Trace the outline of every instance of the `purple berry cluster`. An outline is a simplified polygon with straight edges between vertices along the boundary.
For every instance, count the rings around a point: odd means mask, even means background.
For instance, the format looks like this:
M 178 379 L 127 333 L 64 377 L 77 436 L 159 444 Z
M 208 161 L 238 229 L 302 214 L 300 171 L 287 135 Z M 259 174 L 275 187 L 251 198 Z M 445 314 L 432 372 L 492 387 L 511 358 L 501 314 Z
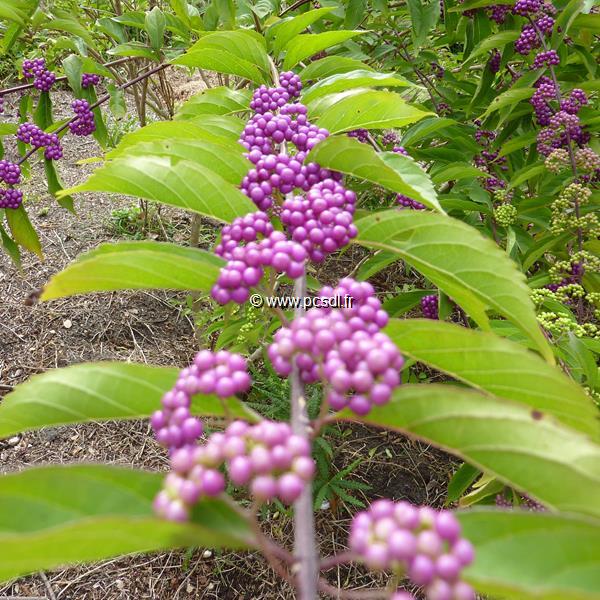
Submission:
M 537 121 L 540 126 L 549 126 L 553 111 L 549 103 L 549 102 L 556 99 L 556 87 L 550 78 L 543 76 L 535 84 L 536 91 L 530 100 L 531 105 L 533 106 Z
M 221 240 L 215 249 L 215 253 L 227 260 L 233 259 L 233 251 L 244 243 L 254 242 L 261 238 L 269 237 L 273 233 L 274 228 L 265 212 L 255 212 L 235 219 L 230 225 L 224 226 L 221 232 Z
M 280 85 L 275 88 L 269 88 L 263 85 L 256 89 L 249 107 L 256 113 L 261 114 L 276 111 L 295 98 L 299 97 L 302 86 L 299 76 L 291 72 L 285 72 L 280 74 Z
M 252 200 L 260 210 L 265 211 L 272 207 L 274 202 L 272 194 L 277 191 L 283 194 L 287 194 L 298 188 L 307 192 L 314 184 L 329 178 L 337 180 L 341 179 L 341 175 L 322 168 L 316 163 L 302 164 L 306 154 L 299 152 L 293 156 L 282 154 L 273 154 L 261 155 L 253 151 L 247 156 L 255 165 L 242 180 L 241 191 Z
M 6 160 L 0 160 L 0 180 L 8 185 L 15 185 L 20 183 L 21 174 L 21 170 L 19 164 L 12 163 Z
M 62 158 L 63 154 L 58 135 L 53 133 L 50 134 L 46 133 L 36 125 L 29 123 L 22 123 L 17 130 L 17 139 L 23 143 L 30 144 L 35 148 L 45 148 L 44 157 L 49 160 L 53 160 Z
M 350 137 L 356 138 L 359 142 L 364 143 L 368 143 L 369 139 L 369 130 L 362 128 L 354 130 L 348 132 L 347 135 Z
M 489 70 L 493 73 L 497 73 L 500 69 L 501 63 L 502 58 L 500 52 L 496 49 L 494 49 L 489 60 L 488 65 Z
M 396 132 L 394 131 L 386 131 L 381 138 L 381 143 L 385 146 L 394 145 L 398 143 L 399 142 L 399 138 Z
M 231 258 L 225 267 L 221 269 L 218 279 L 211 291 L 212 297 L 220 304 L 224 305 L 232 301 L 239 304 L 246 302 L 249 297 L 249 289 L 259 283 L 264 274 L 264 268 L 271 267 L 276 273 L 284 273 L 293 280 L 304 274 L 306 260 L 308 256 L 303 246 L 296 242 L 287 239 L 286 235 L 279 231 L 273 231 L 270 235 L 259 242 L 249 242 L 244 247 L 240 245 L 231 250 Z
M 23 200 L 23 193 L 19 190 L 11 188 L 5 189 L 0 189 L 0 208 L 5 209 L 17 209 L 21 204 Z
M 299 97 L 302 89 L 302 83 L 300 78 L 296 73 L 295 75 L 292 71 L 282 72 L 279 76 L 280 85 L 286 91 L 289 96 L 289 99 L 294 99 Z
M 45 59 L 41 58 L 40 59 L 30 60 L 25 60 L 22 66 L 23 76 L 28 79 L 34 78 L 33 84 L 36 89 L 46 92 L 50 90 L 56 79 L 55 74 L 45 68 Z
M 487 7 L 488 14 L 490 19 L 494 21 L 498 24 L 502 24 L 506 21 L 506 17 L 511 11 L 513 6 L 506 4 L 498 4 Z
M 312 479 L 316 467 L 310 455 L 310 445 L 306 439 L 293 434 L 289 424 L 264 420 L 254 425 L 241 421 L 233 421 L 223 433 L 219 432 L 213 433 L 203 445 L 195 445 L 176 449 L 171 456 L 172 472 L 167 476 L 163 489 L 154 500 L 154 508 L 158 515 L 173 521 L 184 521 L 188 519 L 191 508 L 203 496 L 217 496 L 225 490 L 226 480 L 220 468 L 224 467 L 232 483 L 237 486 L 248 486 L 255 499 L 261 502 L 267 502 L 277 498 L 287 504 L 293 503 Z
M 197 418 L 190 416 L 191 397 L 196 394 L 215 394 L 222 399 L 248 390 L 252 381 L 247 372 L 246 360 L 240 355 L 224 351 L 213 353 L 205 349 L 196 355 L 192 364 L 181 371 L 173 388 L 164 395 L 161 401 L 163 408 L 152 415 L 151 423 L 158 442 L 172 452 L 178 448 L 193 445 L 202 433 L 202 424 Z
M 415 585 L 423 586 L 428 600 L 475 600 L 475 594 L 472 588 L 461 579 L 462 570 L 474 561 L 474 550 L 470 542 L 461 536 L 461 527 L 453 513 L 447 510 L 437 511 L 429 507 L 416 507 L 405 501 L 378 500 L 371 505 L 368 510 L 360 512 L 353 518 L 349 538 L 350 547 L 371 569 L 390 570 L 407 574 Z
M 281 209 L 280 218 L 293 240 L 301 244 L 307 252 L 310 259 L 316 263 L 322 262 L 326 256 L 347 245 L 358 233 L 353 221 L 353 214 L 355 209 L 356 195 L 332 179 L 326 179 L 311 187 L 305 196 L 297 196 L 284 200 Z
M 439 320 L 439 301 L 438 296 L 434 294 L 435 295 L 428 295 L 424 296 L 421 300 L 421 307 L 423 315 L 426 318 L 434 320 Z
M 517 0 L 513 8 L 513 13 L 525 17 L 535 14 L 535 13 L 539 12 L 543 4 L 542 0 Z
M 427 206 L 403 194 L 396 194 L 396 201 L 400 206 L 402 208 L 406 208 L 414 210 L 425 210 Z
M 278 330 L 268 352 L 275 371 L 281 376 L 286 377 L 291 373 L 293 362 L 298 366 L 303 383 L 312 383 L 322 380 L 329 382 L 330 389 L 326 399 L 335 411 L 347 407 L 358 415 L 366 415 L 374 405 L 382 405 L 388 402 L 394 389 L 400 384 L 399 372 L 404 362 L 396 346 L 380 329 L 387 324 L 388 317 L 370 284 L 343 278 L 336 288 L 323 288 L 319 297 L 328 298 L 348 296 L 352 298 L 352 305 L 341 309 L 312 308 L 303 316 L 294 320 L 291 325 Z
M 69 123 L 69 127 L 72 134 L 79 136 L 87 136 L 93 133 L 96 129 L 96 127 L 93 113 L 88 102 L 82 99 L 77 99 L 71 104 L 77 118 Z
M 538 53 L 534 59 L 533 68 L 536 69 L 542 68 L 546 65 L 551 66 L 555 66 L 560 64 L 560 59 L 558 53 L 554 50 L 549 50 L 547 51 Z
M 490 176 L 484 179 L 483 186 L 487 191 L 492 192 L 506 187 L 506 183 L 495 174 L 498 167 L 502 171 L 507 171 L 506 157 L 499 157 L 499 151 L 491 151 L 490 144 L 495 140 L 496 136 L 495 132 L 478 128 L 474 135 L 476 141 L 484 148 L 481 153 L 475 156 L 473 160 L 474 164 L 481 170 L 487 172 Z M 479 124 L 478 120 L 475 124 Z
M 82 75 L 81 84 L 82 88 L 86 89 L 87 88 L 93 87 L 99 84 L 101 80 L 100 76 L 96 74 L 92 73 L 83 73 Z

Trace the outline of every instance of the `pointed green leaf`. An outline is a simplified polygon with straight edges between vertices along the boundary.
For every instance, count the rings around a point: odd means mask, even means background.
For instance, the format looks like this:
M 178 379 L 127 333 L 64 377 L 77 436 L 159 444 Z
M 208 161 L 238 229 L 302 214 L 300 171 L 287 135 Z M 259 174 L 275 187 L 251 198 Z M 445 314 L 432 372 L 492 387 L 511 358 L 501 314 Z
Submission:
M 145 28 L 150 39 L 151 45 L 154 50 L 158 50 L 162 47 L 164 32 L 166 24 L 166 19 L 164 14 L 157 5 L 153 9 L 146 13 L 145 18 Z
M 357 70 L 362 70 L 373 71 L 373 69 L 365 63 L 358 60 L 346 57 L 342 57 L 336 55 L 323 58 L 313 62 L 303 69 L 299 74 L 303 82 L 309 82 L 312 80 L 317 80 L 337 74 Z
M 332 46 L 340 44 L 358 35 L 366 33 L 365 31 L 347 30 L 338 30 L 314 34 L 304 34 L 294 37 L 291 41 L 286 44 L 285 49 L 286 53 L 283 64 L 283 69 L 286 70 L 290 69 L 305 59 L 314 55 Z
M 396 153 L 378 153 L 369 145 L 360 143 L 355 139 L 343 135 L 329 137 L 320 143 L 310 152 L 309 159 L 316 162 L 325 167 L 361 178 L 384 187 L 395 192 L 404 194 L 427 205 L 431 208 L 442 212 L 436 193 L 429 178 L 419 165 L 410 158 Z
M 242 154 L 243 148 L 237 144 L 224 145 L 202 140 L 183 139 L 170 141 L 167 140 L 136 144 L 127 150 L 126 156 L 168 156 L 184 159 L 209 169 L 230 183 L 238 186 L 252 165 Z
M 357 70 L 333 75 L 323 79 L 306 89 L 302 95 L 301 100 L 305 105 L 316 99 L 325 95 L 347 90 L 354 88 L 395 87 L 413 87 L 413 83 L 393 73 L 379 73 L 366 70 Z
M 266 38 L 275 53 L 278 54 L 292 38 L 303 32 L 310 25 L 334 10 L 334 8 L 328 7 L 311 10 L 291 18 L 281 20 L 272 25 L 267 29 Z
M 549 416 L 538 417 L 530 408 L 473 391 L 444 384 L 408 385 L 399 387 L 388 405 L 373 408 L 369 415 L 359 418 L 362 422 L 411 434 L 455 455 L 554 509 L 580 513 L 600 518 L 600 447 L 587 437 L 555 421 Z M 356 418 L 354 414 L 349 411 L 341 413 L 342 418 Z
M 207 124 L 203 126 L 197 123 L 169 121 L 152 123 L 126 135 L 115 149 L 111 151 L 106 155 L 108 159 L 116 158 L 126 153 L 127 150 L 136 144 L 144 142 L 150 142 L 166 140 L 204 140 L 222 143 L 238 140 L 239 134 L 228 133 L 224 126 L 232 121 L 231 117 L 224 117 L 209 115 L 202 117 L 202 122 Z M 243 151 L 241 145 L 239 151 Z
M 252 63 L 226 51 L 212 48 L 209 48 L 192 52 L 191 50 L 173 60 L 172 64 L 211 70 L 219 73 L 235 75 L 251 81 L 258 84 L 266 83 L 266 76 Z
M 479 508 L 457 513 L 464 534 L 475 546 L 476 561 L 465 572 L 466 579 L 480 591 L 494 597 L 516 600 L 600 600 L 600 523 L 596 520 L 569 515 L 540 513 L 519 510 L 502 511 Z
M 524 276 L 507 255 L 490 240 L 468 225 L 452 218 L 428 211 L 398 211 L 393 210 L 378 213 L 359 220 L 356 224 L 359 231 L 357 242 L 368 247 L 393 251 L 417 269 L 462 307 L 484 328 L 490 328 L 485 310 L 491 309 L 517 325 L 531 340 L 547 361 L 553 362 L 553 353 L 539 327 Z
M 249 90 L 233 90 L 224 86 L 208 89 L 199 94 L 193 96 L 180 107 L 175 115 L 174 119 L 187 119 L 207 114 L 226 115 L 235 112 L 245 111 L 249 110 L 249 106 L 252 94 Z
M 218 31 L 205 34 L 184 54 L 173 60 L 173 64 L 210 69 L 222 73 L 229 73 L 243 77 L 260 84 L 269 81 L 270 66 L 269 59 L 264 47 L 249 31 L 236 30 L 234 31 Z
M 253 536 L 247 523 L 231 505 L 219 498 L 203 500 L 195 508 L 190 522 L 183 524 L 160 520 L 153 515 L 152 502 L 162 485 L 164 475 L 112 466 L 90 465 L 72 465 L 34 468 L 22 472 L 5 475 L 0 478 L 0 580 L 5 581 L 20 575 L 70 564 L 95 561 L 125 554 L 194 546 L 217 548 L 247 548 L 253 545 Z
M 372 129 L 382 129 L 392 127 L 400 127 L 417 121 L 431 114 L 416 108 L 408 104 L 398 95 L 392 92 L 360 89 L 356 89 L 346 92 L 327 96 L 309 105 L 309 115 L 311 119 L 318 118 L 318 125 L 328 130 L 333 134 L 361 128 Z
M 180 369 L 169 367 L 158 367 L 142 364 L 115 362 L 80 363 L 62 369 L 53 369 L 32 377 L 5 396 L 0 404 L 0 440 L 22 432 L 46 427 L 95 421 L 149 418 L 153 412 L 159 409 L 162 396 L 175 385 Z M 224 417 L 226 410 L 229 415 L 249 421 L 257 420 L 256 413 L 235 397 L 227 398 L 224 402 L 214 395 L 195 395 L 192 401 L 192 413 L 201 416 Z
M 189 161 L 166 156 L 127 156 L 110 162 L 95 171 L 85 183 L 65 191 L 65 195 L 90 191 L 110 192 L 143 198 L 186 209 L 229 223 L 236 217 L 255 211 L 255 205 L 233 185 L 209 169 Z
M 600 439 L 600 426 L 598 422 L 598 410 L 580 386 L 566 376 L 557 368 L 546 363 L 537 355 L 518 344 L 491 333 L 468 329 L 455 324 L 427 319 L 394 320 L 387 325 L 386 332 L 404 353 L 414 359 L 475 387 L 498 396 L 526 404 L 539 411 L 552 414 L 555 418 L 595 439 Z
M 126 289 L 154 289 L 209 290 L 216 280 L 224 261 L 212 253 L 195 248 L 187 248 L 175 244 L 146 241 L 132 242 L 106 243 L 82 255 L 62 271 L 53 276 L 44 289 L 41 300 L 46 300 L 78 294 L 101 291 L 110 291 Z
M 36 254 L 40 259 L 44 259 L 40 241 L 36 231 L 30 221 L 22 203 L 17 209 L 6 209 L 5 213 L 9 228 L 12 234 L 13 240 L 22 247 Z

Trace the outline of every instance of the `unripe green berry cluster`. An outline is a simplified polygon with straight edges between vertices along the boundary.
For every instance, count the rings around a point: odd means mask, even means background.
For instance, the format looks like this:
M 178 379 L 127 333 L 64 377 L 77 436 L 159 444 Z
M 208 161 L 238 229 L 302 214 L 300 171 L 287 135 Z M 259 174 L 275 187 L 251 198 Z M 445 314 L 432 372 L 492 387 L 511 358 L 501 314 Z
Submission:
M 513 224 L 516 220 L 517 215 L 517 211 L 516 207 L 510 204 L 502 204 L 494 209 L 494 217 L 496 221 L 500 226 L 507 227 Z

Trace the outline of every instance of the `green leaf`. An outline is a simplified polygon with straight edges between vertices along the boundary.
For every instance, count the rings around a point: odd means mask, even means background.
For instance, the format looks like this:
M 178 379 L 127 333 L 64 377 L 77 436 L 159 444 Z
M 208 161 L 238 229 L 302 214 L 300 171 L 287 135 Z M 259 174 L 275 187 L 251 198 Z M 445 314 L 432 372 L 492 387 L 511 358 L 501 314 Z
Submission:
M 168 121 L 151 123 L 126 135 L 115 149 L 107 154 L 107 158 L 111 159 L 123 156 L 133 146 L 140 143 L 168 140 L 204 140 L 226 144 L 228 140 L 236 142 L 242 129 L 237 133 L 226 128 L 230 122 L 236 123 L 230 117 L 210 116 L 202 117 L 203 126 L 197 123 Z
M 23 432 L 50 426 L 66 425 L 94 421 L 149 418 L 153 412 L 159 409 L 162 395 L 174 386 L 180 369 L 169 367 L 158 367 L 141 364 L 118 362 L 79 363 L 65 368 L 50 370 L 30 378 L 5 397 L 0 404 L 0 439 Z M 200 416 L 223 417 L 225 413 L 224 404 L 229 415 L 253 422 L 258 418 L 253 411 L 235 397 L 227 398 L 224 403 L 214 395 L 195 395 L 192 401 L 192 412 Z
M 61 31 L 79 37 L 91 48 L 95 49 L 95 45 L 94 40 L 89 30 L 76 20 L 71 18 L 61 18 L 63 19 L 52 18 L 52 19 L 42 23 L 41 26 L 46 29 Z
M 514 189 L 531 179 L 547 172 L 547 170 L 544 164 L 535 164 L 533 165 L 527 166 L 515 173 L 510 180 L 509 185 L 509 189 Z
M 459 469 L 454 473 L 448 485 L 448 491 L 445 503 L 446 506 L 458 501 L 459 499 L 474 482 L 481 473 L 479 470 L 467 463 L 463 463 Z
M 333 134 L 344 132 L 360 128 L 373 129 L 382 129 L 392 127 L 401 127 L 415 122 L 431 114 L 416 108 L 406 102 L 398 95 L 392 92 L 373 90 L 356 89 L 351 91 L 327 96 L 309 106 L 309 118 L 318 118 L 319 126 L 327 129 Z
M 249 105 L 252 95 L 249 90 L 233 90 L 224 86 L 208 89 L 199 94 L 193 96 L 180 107 L 175 115 L 174 119 L 187 119 L 207 114 L 221 115 L 225 115 L 237 112 L 249 110 Z
M 436 171 L 432 176 L 433 183 L 437 185 L 447 181 L 457 181 L 461 179 L 483 177 L 488 178 L 489 174 L 480 170 L 473 166 L 466 163 L 451 163 Z
M 308 160 L 314 161 L 325 167 L 361 178 L 384 187 L 398 193 L 402 193 L 422 202 L 435 210 L 442 211 L 432 184 L 427 175 L 418 164 L 408 157 L 395 153 L 378 153 L 369 145 L 360 143 L 355 139 L 345 136 L 331 136 L 314 147 L 310 154 Z
M 243 155 L 241 146 L 234 144 L 219 144 L 203 140 L 184 139 L 171 141 L 165 140 L 137 144 L 127 149 L 126 156 L 167 156 L 185 159 L 198 165 L 205 167 L 220 176 L 228 182 L 238 186 L 252 165 Z
M 447 118 L 441 118 L 434 116 L 423 119 L 408 129 L 404 134 L 402 138 L 401 143 L 404 147 L 413 144 L 418 141 L 429 136 L 438 131 L 442 131 L 453 126 L 458 125 L 457 121 Z
M 409 87 L 415 85 L 411 82 L 394 74 L 380 73 L 364 70 L 356 70 L 330 76 L 319 81 L 306 90 L 302 95 L 302 103 L 307 104 L 316 99 L 325 95 L 355 88 L 386 87 Z
M 127 113 L 127 107 L 125 102 L 124 91 L 120 88 L 111 83 L 107 85 L 107 90 L 110 96 L 109 103 L 109 107 L 113 115 L 118 119 L 124 117 Z
M 420 0 L 407 0 L 407 3 L 411 19 L 412 26 L 411 30 L 413 37 L 414 48 L 422 44 L 430 30 L 437 24 L 440 14 L 440 3 L 436 0 L 431 0 L 427 3 Z
M 155 63 L 158 59 L 158 56 L 154 51 L 144 44 L 140 42 L 130 42 L 128 43 L 124 43 L 116 46 L 107 51 L 108 54 L 117 56 L 146 58 L 148 60 Z
M 365 31 L 349 30 L 338 30 L 314 34 L 304 34 L 296 36 L 286 44 L 285 49 L 286 53 L 283 64 L 283 70 L 289 70 L 303 60 L 316 54 L 332 46 L 340 44 L 358 35 L 366 33 Z
M 220 499 L 203 500 L 194 509 L 191 522 L 183 524 L 160 520 L 153 515 L 152 500 L 161 488 L 163 475 L 111 466 L 89 465 L 72 465 L 34 468 L 22 472 L 5 475 L 0 479 L 0 580 L 5 581 L 24 574 L 70 564 L 93 561 L 135 552 L 147 552 L 171 548 L 206 546 L 213 548 L 247 548 L 253 545 L 253 536 L 247 523 L 231 505 Z
M 503 144 L 499 152 L 499 157 L 506 156 L 513 152 L 529 146 L 536 142 L 537 136 L 538 131 L 533 131 L 527 134 L 519 135 Z
M 21 254 L 18 246 L 12 239 L 8 234 L 4 228 L 0 218 L 0 237 L 2 244 L 2 246 L 13 262 L 16 267 L 20 270 L 22 265 L 21 262 Z
M 18 125 L 17 124 L 9 123 L 0 123 L 0 136 L 12 135 L 16 134 L 16 133 L 18 129 Z
M 63 68 L 67 77 L 70 86 L 76 96 L 79 97 L 82 91 L 81 82 L 83 69 L 82 68 L 82 62 L 80 57 L 74 54 L 71 54 L 63 60 Z
M 398 294 L 384 301 L 383 307 L 390 316 L 393 317 L 399 316 L 407 312 L 419 304 L 423 297 L 430 294 L 435 293 L 435 290 L 411 290 L 413 291 L 403 292 Z
M 520 510 L 502 511 L 479 508 L 457 513 L 465 536 L 474 544 L 476 560 L 465 572 L 466 579 L 480 591 L 494 597 L 518 600 L 598 600 L 600 596 L 600 524 L 595 520 L 568 515 L 530 512 Z
M 151 289 L 210 290 L 216 279 L 223 264 L 223 260 L 211 253 L 195 248 L 187 248 L 175 244 L 144 241 L 132 242 L 106 243 L 84 254 L 52 278 L 43 290 L 42 301 L 77 294 L 100 291 L 110 291 L 126 289 Z
M 520 35 L 520 31 L 503 31 L 485 38 L 476 46 L 470 54 L 465 64 L 470 64 L 474 58 L 487 53 L 494 49 L 501 49 L 506 45 L 516 40 Z
M 24 25 L 27 18 L 26 13 L 19 9 L 21 7 L 15 6 L 12 2 L 4 1 L 0 3 L 0 18 L 8 21 L 12 21 L 20 25 Z
M 351 29 L 356 27 L 369 15 L 365 13 L 367 2 L 366 0 L 348 0 L 348 1 L 345 13 L 344 28 Z
M 369 415 L 359 418 L 364 423 L 401 431 L 426 441 L 457 456 L 483 471 L 554 509 L 600 517 L 600 447 L 581 434 L 556 422 L 550 417 L 535 418 L 529 408 L 501 399 L 445 384 L 408 384 L 399 387 L 388 405 L 373 408 Z M 340 416 L 345 419 L 357 419 L 351 411 L 343 411 Z
M 303 82 L 308 82 L 312 80 L 317 80 L 337 74 L 357 70 L 374 70 L 364 63 L 358 60 L 346 57 L 336 56 L 330 56 L 318 60 L 311 63 L 300 72 L 300 76 Z
M 494 112 L 506 106 L 514 106 L 523 100 L 528 99 L 534 94 L 535 89 L 528 87 L 526 88 L 513 88 L 499 95 L 494 98 L 485 112 L 480 116 L 482 120 Z
M 270 71 L 270 65 L 268 56 L 263 45 L 250 32 L 239 30 L 233 31 L 221 31 L 204 34 L 186 53 L 173 60 L 173 64 L 210 69 L 217 72 L 238 75 L 260 84 L 267 82 Z
M 549 413 L 563 423 L 600 440 L 600 427 L 597 420 L 598 410 L 580 386 L 564 375 L 559 369 L 548 364 L 537 355 L 518 344 L 491 333 L 468 329 L 455 324 L 427 319 L 394 320 L 387 325 L 386 332 L 404 354 L 435 369 L 486 392 L 525 404 L 543 413 Z
M 425 211 L 402 211 L 390 210 L 372 215 L 359 220 L 356 224 L 359 231 L 357 242 L 368 247 L 395 252 L 424 275 L 433 283 L 459 304 L 485 329 L 489 328 L 488 318 L 485 312 L 488 308 L 505 317 L 519 327 L 529 337 L 546 360 L 553 362 L 553 354 L 538 325 L 525 278 L 503 251 L 473 228 L 457 220 L 436 213 Z
M 166 24 L 165 16 L 158 6 L 155 6 L 152 10 L 146 13 L 145 18 L 145 28 L 148 34 L 152 48 L 158 51 L 162 47 L 164 32 Z
M 61 181 L 58 175 L 54 161 L 50 160 L 44 159 L 44 166 L 46 177 L 48 191 L 52 196 L 57 197 L 58 204 L 73 213 L 74 213 L 74 200 L 68 195 L 57 196 L 63 189 Z
M 259 84 L 265 83 L 265 76 L 250 62 L 240 58 L 228 52 L 215 49 L 209 49 L 195 52 L 189 52 L 173 60 L 173 64 L 206 69 L 220 73 L 236 75 Z
M 234 186 L 208 168 L 189 161 L 167 156 L 127 156 L 108 163 L 103 167 L 96 170 L 85 183 L 63 192 L 69 194 L 91 191 L 111 192 L 135 197 L 139 197 L 186 209 L 229 223 L 236 217 L 255 211 L 255 205 Z
M 44 258 L 39 238 L 28 217 L 25 207 L 21 204 L 17 209 L 7 209 L 5 212 L 6 219 L 14 241 L 24 248 L 36 254 L 40 259 Z
M 296 36 L 302 32 L 310 25 L 334 10 L 334 8 L 321 8 L 308 11 L 300 15 L 279 21 L 268 28 L 266 34 L 266 38 L 275 53 L 277 54 L 282 51 L 286 44 Z

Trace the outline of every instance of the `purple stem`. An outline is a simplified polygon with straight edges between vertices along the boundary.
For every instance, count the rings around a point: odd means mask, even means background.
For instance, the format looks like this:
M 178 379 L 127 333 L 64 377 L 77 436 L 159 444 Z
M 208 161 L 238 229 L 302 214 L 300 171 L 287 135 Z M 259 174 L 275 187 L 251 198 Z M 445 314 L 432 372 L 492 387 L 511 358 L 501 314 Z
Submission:
M 297 580 L 299 596 L 297 600 L 315 600 L 318 596 L 318 565 L 312 495 L 312 486 L 307 485 L 299 498 L 294 504 L 294 552 L 298 565 L 298 573 Z M 294 433 L 303 437 L 310 442 L 311 438 L 310 422 L 308 416 L 303 384 L 301 380 L 299 370 L 294 360 L 292 373 L 290 377 L 291 391 L 291 426 Z M 306 296 L 306 276 L 305 275 L 295 280 L 294 291 L 296 297 L 300 298 Z M 305 310 L 300 307 L 295 310 L 296 318 L 301 317 Z

